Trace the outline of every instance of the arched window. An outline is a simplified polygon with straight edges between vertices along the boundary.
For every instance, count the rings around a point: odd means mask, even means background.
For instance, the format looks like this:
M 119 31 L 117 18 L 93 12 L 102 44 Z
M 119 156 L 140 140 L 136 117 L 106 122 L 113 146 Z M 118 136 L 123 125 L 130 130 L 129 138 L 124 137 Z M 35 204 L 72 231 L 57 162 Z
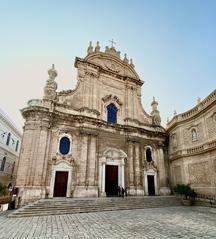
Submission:
M 195 129 L 192 129 L 191 133 L 192 141 L 196 141 L 197 139 L 197 133 Z
M 107 108 L 107 122 L 111 123 L 115 123 L 113 124 L 117 123 L 117 112 L 118 110 L 116 106 L 112 103 L 108 105 Z
M 62 137 L 60 140 L 59 149 L 60 153 L 64 155 L 68 154 L 70 150 L 70 141 L 68 137 Z
M 9 145 L 11 135 L 12 134 L 8 133 L 7 138 L 6 145 Z
M 6 157 L 3 157 L 3 159 L 1 165 L 0 171 L 4 171 L 6 162 Z
M 152 160 L 152 153 L 150 148 L 147 148 L 146 151 L 146 159 L 148 163 L 149 161 L 149 164 Z

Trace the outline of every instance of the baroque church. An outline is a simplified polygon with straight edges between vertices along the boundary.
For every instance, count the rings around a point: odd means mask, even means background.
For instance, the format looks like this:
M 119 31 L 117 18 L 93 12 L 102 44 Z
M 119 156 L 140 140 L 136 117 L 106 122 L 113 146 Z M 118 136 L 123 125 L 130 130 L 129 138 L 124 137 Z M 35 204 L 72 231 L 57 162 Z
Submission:
M 16 185 L 19 189 L 20 205 L 41 198 L 66 197 L 97 197 L 116 196 L 118 192 L 118 187 L 122 187 L 127 191 L 127 195 L 135 196 L 154 195 L 168 195 L 173 182 L 185 182 L 180 170 L 184 159 L 178 155 L 177 160 L 175 154 L 178 153 L 178 144 L 183 148 L 183 143 L 180 142 L 179 125 L 174 118 L 171 122 L 167 132 L 162 126 L 157 102 L 153 97 L 151 114 L 146 113 L 141 103 L 141 88 L 143 82 L 135 71 L 132 60 L 128 60 L 126 54 L 122 60 L 119 52 L 113 46 L 107 47 L 102 51 L 98 41 L 94 49 L 91 41 L 85 58 L 76 57 L 74 66 L 78 69 L 76 89 L 58 92 L 56 80 L 57 72 L 53 66 L 48 72 L 49 78 L 45 85 L 43 98 L 29 101 L 27 107 L 21 110 L 25 121 L 22 145 L 17 167 Z M 173 143 L 168 144 L 168 137 Z M 171 167 L 169 157 L 172 159 Z

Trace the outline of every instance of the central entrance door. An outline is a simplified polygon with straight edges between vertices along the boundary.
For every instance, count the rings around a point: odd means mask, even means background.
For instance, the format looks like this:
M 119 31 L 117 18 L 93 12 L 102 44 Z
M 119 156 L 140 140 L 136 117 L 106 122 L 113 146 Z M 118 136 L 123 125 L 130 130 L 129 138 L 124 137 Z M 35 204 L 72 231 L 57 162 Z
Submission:
M 55 181 L 54 190 L 54 195 L 52 196 L 57 197 L 66 197 L 67 188 L 68 178 L 68 172 L 60 171 L 56 171 Z
M 118 166 L 108 165 L 106 165 L 106 169 L 105 184 L 105 191 L 107 196 L 117 196 L 118 192 Z
M 152 175 L 147 175 L 148 187 L 148 194 L 151 195 L 155 195 L 155 191 L 154 176 Z

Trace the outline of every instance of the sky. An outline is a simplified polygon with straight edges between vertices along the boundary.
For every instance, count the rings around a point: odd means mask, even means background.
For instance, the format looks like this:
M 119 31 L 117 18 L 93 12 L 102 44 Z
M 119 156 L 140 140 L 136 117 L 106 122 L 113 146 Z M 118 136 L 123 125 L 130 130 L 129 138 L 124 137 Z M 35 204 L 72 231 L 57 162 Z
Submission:
M 60 0 L 26 0 L 12 1 L 0 0 L 0 84 L 1 88 L 0 101 L 0 108 L 4 110 L 21 130 L 24 122 L 19 110 L 27 106 L 28 99 L 41 99 L 43 95 L 43 89 L 48 78 L 47 71 L 54 62 L 58 75 L 56 79 L 58 85 L 58 91 L 72 89 L 76 86 L 76 69 L 74 65 L 75 56 L 84 57 L 90 40 L 94 44 L 99 41 L 102 49 L 111 44 L 109 40 L 114 39 L 116 49 L 121 51 L 122 59 L 125 52 L 132 59 L 136 70 L 140 77 L 145 82 L 142 88 L 142 103 L 146 112 L 151 113 L 151 103 L 154 95 L 158 102 L 162 120 L 162 126 L 166 126 L 167 118 L 171 119 L 175 110 L 180 114 L 195 106 L 198 98 L 204 99 L 208 95 L 216 88 L 216 69 L 215 65 L 216 59 L 216 0 L 211 0 L 125 0 L 90 0 Z

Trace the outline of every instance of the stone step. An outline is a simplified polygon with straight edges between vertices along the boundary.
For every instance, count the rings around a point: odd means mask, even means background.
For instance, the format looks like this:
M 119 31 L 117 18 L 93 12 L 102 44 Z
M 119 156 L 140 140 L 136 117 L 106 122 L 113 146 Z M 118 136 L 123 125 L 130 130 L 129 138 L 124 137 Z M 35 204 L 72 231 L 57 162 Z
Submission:
M 167 196 L 165 197 L 159 196 L 155 197 L 136 197 L 114 198 L 80 199 L 66 198 L 42 199 L 32 204 L 26 206 L 15 211 L 8 215 L 8 217 L 21 217 L 36 216 L 55 215 L 64 214 L 83 213 L 105 211 L 127 210 L 134 209 L 149 208 L 158 207 L 177 206 L 181 205 L 179 200 L 172 196 Z

